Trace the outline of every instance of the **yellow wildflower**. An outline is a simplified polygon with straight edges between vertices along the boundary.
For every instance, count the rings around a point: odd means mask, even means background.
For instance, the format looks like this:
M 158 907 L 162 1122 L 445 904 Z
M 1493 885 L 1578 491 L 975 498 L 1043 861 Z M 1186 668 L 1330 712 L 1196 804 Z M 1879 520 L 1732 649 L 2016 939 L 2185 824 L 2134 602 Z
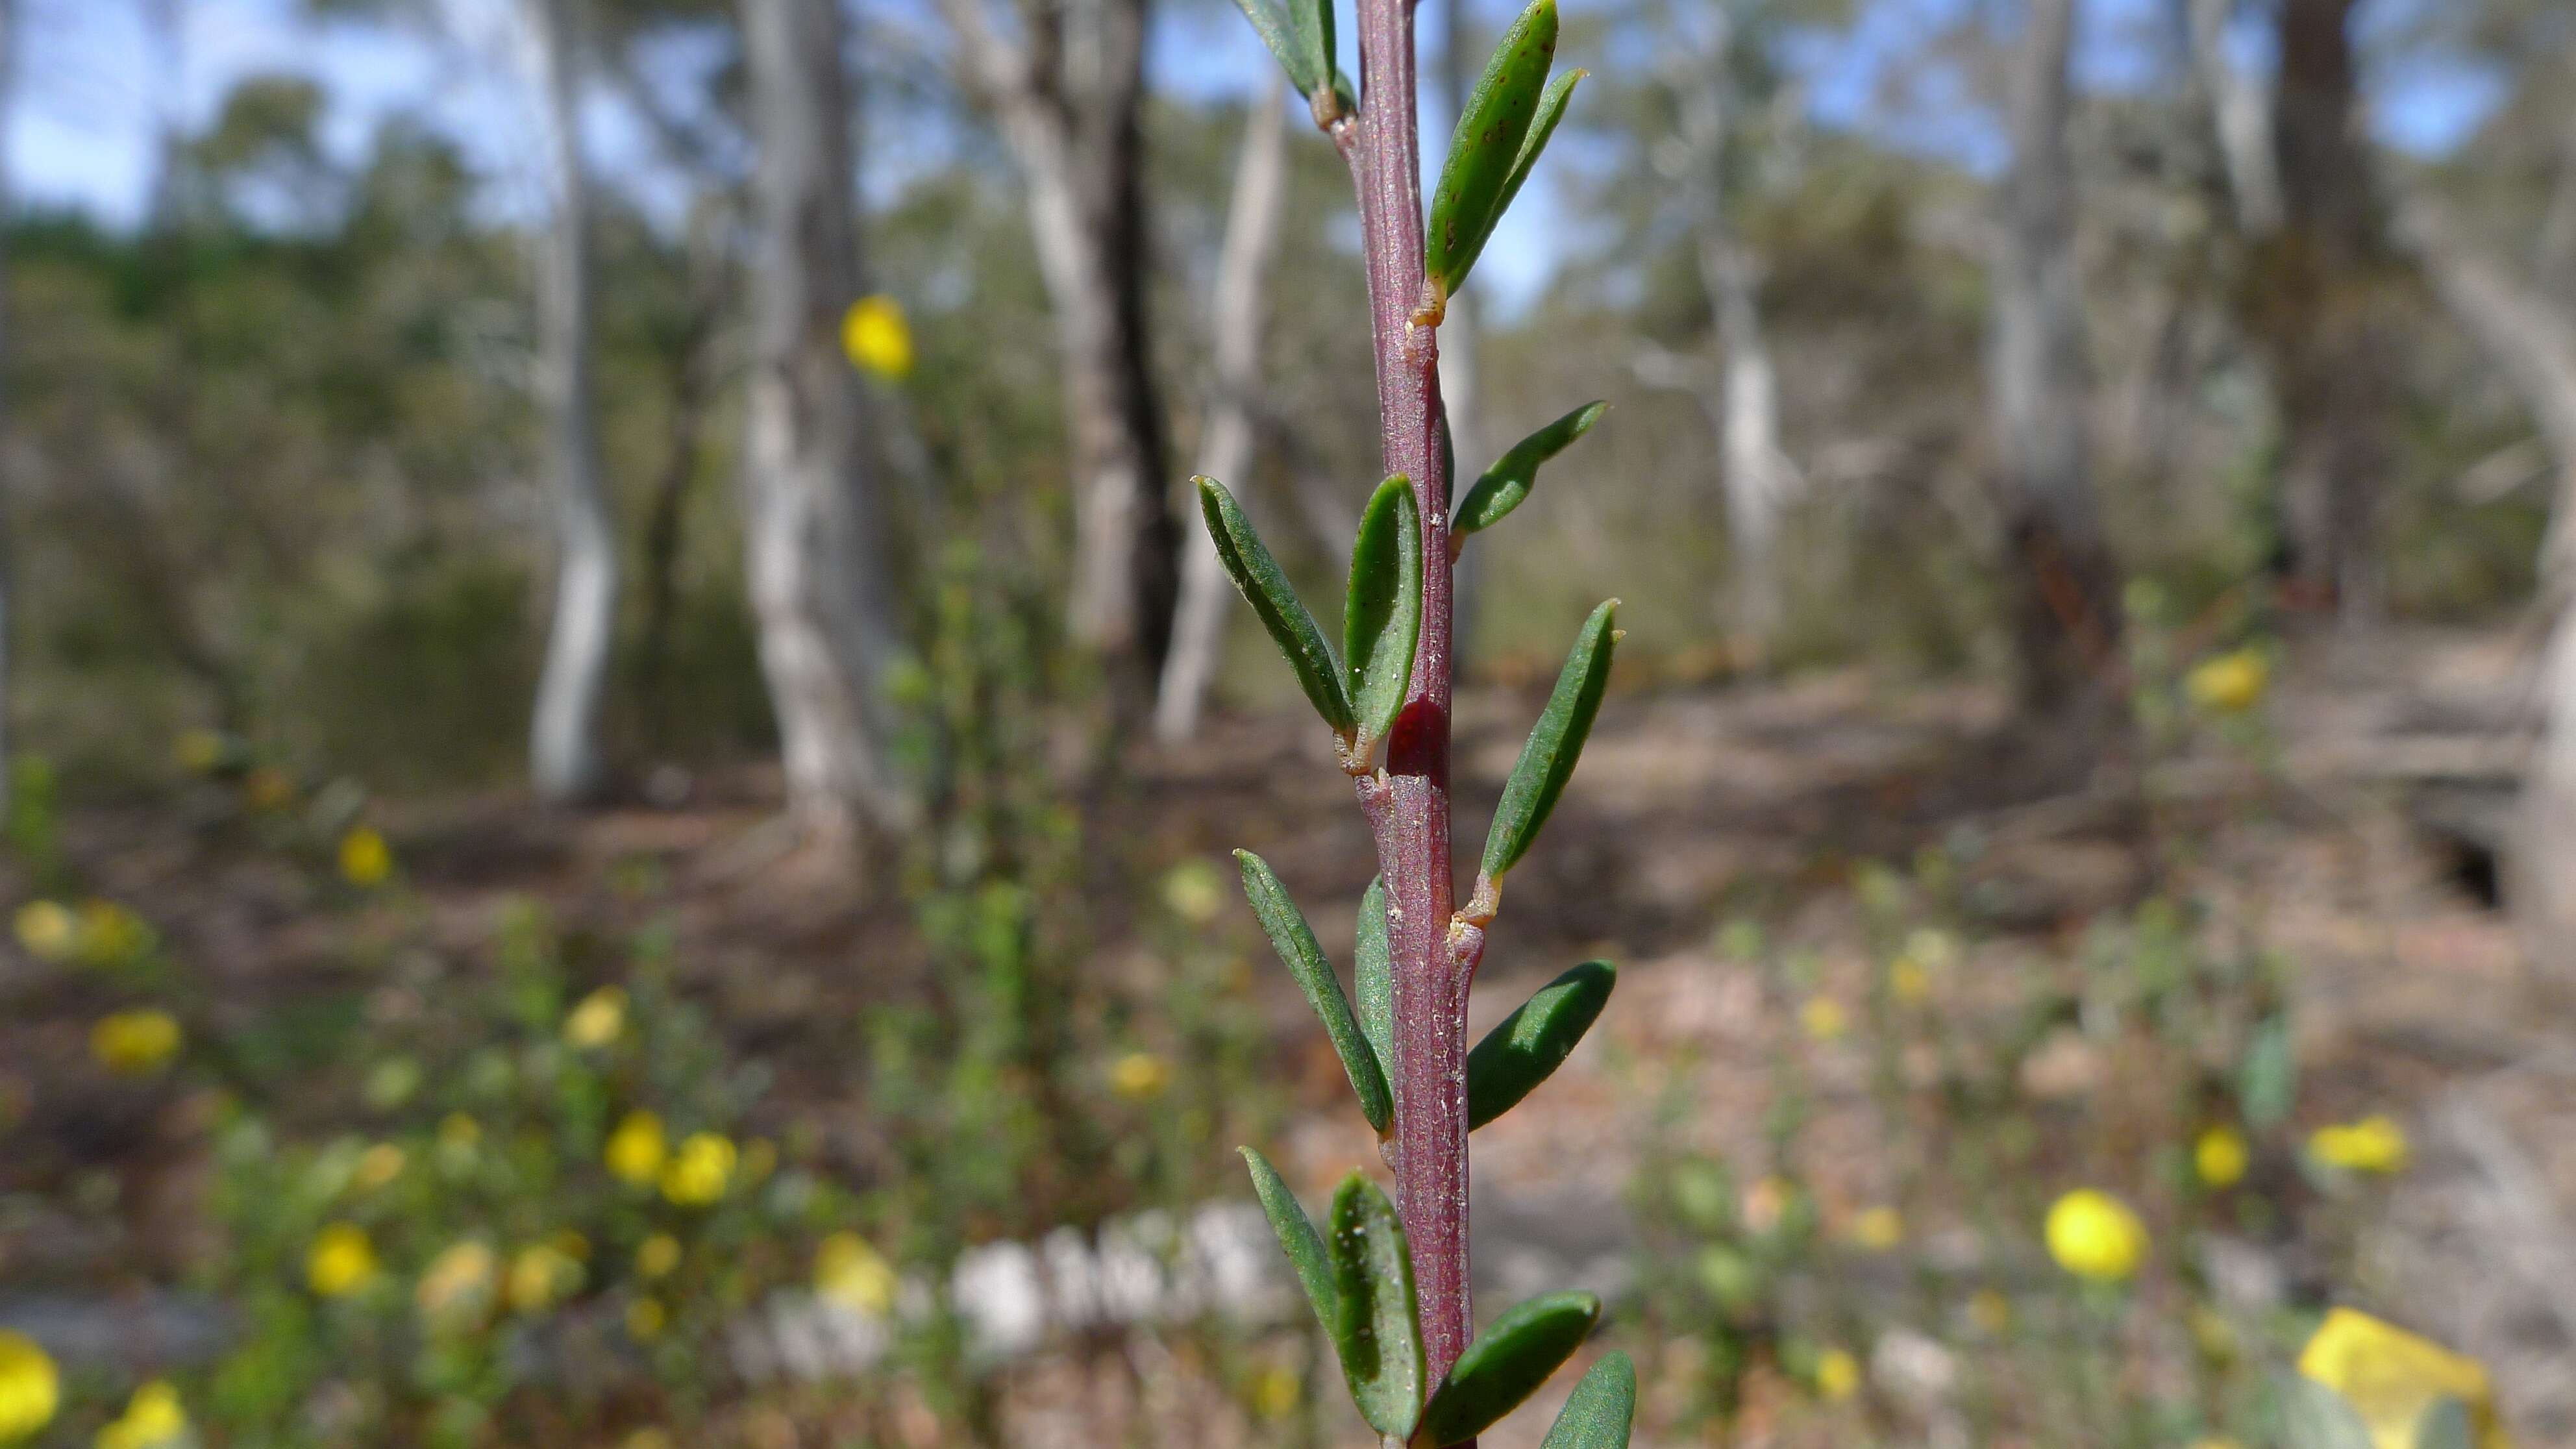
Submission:
M 2389 1117 L 2375 1114 L 2352 1123 L 2321 1127 L 2309 1137 L 2309 1151 L 2320 1161 L 2351 1171 L 2378 1174 L 2393 1174 L 2403 1171 L 2410 1160 L 2410 1144 L 2402 1127 Z
M 359 826 L 344 834 L 338 848 L 338 867 L 343 878 L 355 887 L 367 888 L 381 884 L 391 875 L 393 864 L 390 850 L 383 836 L 372 827 Z
M 242 789 L 247 804 L 255 811 L 274 812 L 285 809 L 293 803 L 296 792 L 295 780 L 283 770 L 271 766 L 254 769 L 245 779 Z
M 1251 1405 L 1256 1415 L 1265 1420 L 1279 1420 L 1294 1411 L 1302 1395 L 1302 1384 L 1298 1374 L 1283 1365 L 1274 1364 L 1262 1370 L 1254 1379 L 1249 1396 Z
M 2063 1268 L 2079 1277 L 2100 1282 L 2117 1282 L 2131 1277 L 2142 1263 L 2150 1242 L 2144 1225 L 2130 1208 L 2114 1196 L 2094 1189 L 2078 1189 L 2061 1196 L 2048 1213 L 2044 1236 L 2052 1256 Z
M 69 959 L 77 949 L 80 932 L 78 919 L 69 908 L 54 900 L 36 900 L 21 906 L 14 915 L 14 929 L 20 944 L 31 955 L 46 961 L 59 962 Z
M 94 899 L 82 904 L 76 950 L 81 959 L 94 966 L 117 966 L 137 961 L 151 949 L 154 937 L 150 926 L 134 911 L 116 902 Z
M 122 1416 L 102 1427 L 94 1439 L 95 1449 L 158 1449 L 179 1443 L 188 1432 L 189 1423 L 176 1388 L 165 1380 L 153 1380 L 138 1388 Z
M 815 1287 L 821 1296 L 850 1309 L 871 1316 L 884 1316 L 892 1307 L 897 1279 L 891 1265 L 863 1238 L 855 1232 L 843 1231 L 828 1235 L 818 1247 L 814 1269 Z
M 628 1113 L 608 1139 L 604 1155 L 606 1165 L 613 1175 L 634 1186 L 650 1186 L 660 1177 L 667 1154 L 667 1141 L 662 1121 L 654 1112 L 638 1110 Z
M 307 1254 L 306 1279 L 314 1292 L 325 1297 L 343 1297 L 367 1286 L 378 1274 L 378 1262 L 366 1230 L 346 1221 L 329 1224 L 318 1233 Z
M 908 322 L 900 303 L 890 296 L 879 294 L 862 298 L 850 307 L 843 321 L 842 338 L 847 355 L 857 368 L 888 381 L 900 382 L 908 376 L 914 363 L 914 348 Z
M 94 1023 L 90 1039 L 92 1055 L 107 1070 L 121 1076 L 144 1076 L 159 1072 L 180 1049 L 183 1035 L 178 1021 L 167 1011 L 149 1008 L 111 1014 Z
M 1891 996 L 1901 1004 L 1909 1006 L 1921 1005 L 1932 995 L 1932 977 L 1930 968 L 1911 953 L 1899 955 L 1888 967 L 1888 985 Z
M 2001 1335 L 2010 1328 L 2013 1318 L 2012 1302 L 1998 1290 L 1987 1288 L 1979 1290 L 1970 1297 L 1967 1310 L 1970 1322 L 1980 1331 L 1989 1335 Z
M 491 1247 L 479 1240 L 464 1240 L 443 1249 L 423 1272 L 414 1294 L 422 1314 L 430 1319 L 451 1321 L 479 1317 L 489 1305 L 497 1280 L 498 1260 Z
M 1166 1059 L 1154 1053 L 1138 1051 L 1125 1054 L 1112 1065 L 1109 1084 L 1117 1095 L 1131 1101 L 1149 1101 L 1161 1095 L 1169 1086 L 1173 1070 Z
M 12 1330 L 0 1329 L 0 1444 L 15 1443 L 33 1436 L 51 1421 L 60 1403 L 60 1374 L 53 1359 L 31 1338 Z
M 2250 1149 L 2243 1135 L 2232 1126 L 2219 1124 L 2205 1129 L 2196 1140 L 2194 1148 L 2194 1164 L 2199 1179 L 2209 1187 L 2223 1189 L 2234 1185 L 2244 1177 L 2250 1163 Z
M 1849 1227 L 1849 1236 L 1855 1244 L 1870 1251 L 1881 1252 L 1893 1249 L 1903 1242 L 1904 1225 L 1901 1213 L 1894 1206 L 1878 1205 L 1864 1210 L 1853 1219 Z
M 661 1174 L 661 1191 L 668 1200 L 681 1206 L 705 1206 L 724 1197 L 737 1167 L 739 1154 L 735 1144 L 719 1134 L 699 1132 L 684 1140 Z
M 677 1268 L 682 1258 L 682 1247 L 676 1238 L 667 1233 L 656 1232 L 644 1239 L 637 1249 L 635 1263 L 637 1274 L 648 1280 L 666 1276 Z
M 173 742 L 173 761 L 185 772 L 198 775 L 210 775 L 223 766 L 229 753 L 225 737 L 216 730 L 197 728 L 181 732 Z
M 351 1184 L 360 1191 L 373 1191 L 387 1185 L 400 1175 L 407 1162 L 407 1155 L 402 1147 L 389 1143 L 379 1143 L 368 1148 L 360 1155 L 351 1175 Z
M 1183 920 L 1201 925 L 1212 922 L 1225 906 L 1225 890 L 1222 878 L 1216 869 L 1205 860 L 1193 858 L 1177 865 L 1167 872 L 1161 884 L 1161 893 L 1164 904 Z
M 2189 672 L 2184 687 L 2192 703 L 2212 713 L 2239 713 L 2259 703 L 2269 683 L 2270 667 L 2267 657 L 2256 648 L 2247 647 L 2206 660 Z
M 1848 1026 L 1847 1014 L 1841 1004 L 1832 997 L 1820 994 L 1809 998 L 1801 1007 L 1800 1018 L 1802 1028 L 1810 1039 L 1819 1042 L 1830 1042 L 1844 1035 Z
M 1861 1383 L 1860 1365 L 1852 1354 L 1839 1348 L 1825 1350 L 1818 1358 L 1814 1372 L 1815 1389 L 1820 1396 L 1830 1400 L 1846 1400 L 1857 1392 Z
M 659 1337 L 667 1323 L 667 1312 L 659 1300 L 649 1297 L 639 1297 L 630 1302 L 625 1311 L 624 1319 L 627 1335 L 638 1342 L 648 1342 Z
M 2495 1418 L 2488 1375 L 2480 1363 L 2358 1311 L 2340 1307 L 2331 1310 L 2298 1358 L 2298 1372 L 2338 1393 L 2355 1411 L 2369 1430 L 2375 1449 L 2413 1449 L 2415 1427 L 2440 1398 L 2454 1398 L 2468 1411 L 2479 1449 L 2508 1449 L 2509 1442 Z
M 579 1287 L 584 1276 L 581 1264 L 553 1241 L 524 1248 L 512 1256 L 504 1291 L 511 1308 L 522 1313 L 540 1313 Z
M 613 1043 L 623 1032 L 628 1001 L 627 993 L 617 986 L 606 986 L 593 991 L 578 1004 L 566 1018 L 563 1029 L 564 1038 L 572 1046 L 583 1049 L 596 1049 Z

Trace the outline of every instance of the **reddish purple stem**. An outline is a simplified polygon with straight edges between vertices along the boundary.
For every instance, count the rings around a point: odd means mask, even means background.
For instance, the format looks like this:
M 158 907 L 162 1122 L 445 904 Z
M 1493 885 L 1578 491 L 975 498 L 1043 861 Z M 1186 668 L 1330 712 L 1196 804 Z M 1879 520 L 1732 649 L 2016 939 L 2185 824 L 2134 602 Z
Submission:
M 1449 461 L 1443 448 L 1436 326 L 1414 322 L 1425 279 L 1412 3 L 1408 0 L 1358 0 L 1362 104 L 1355 136 L 1341 136 L 1355 176 L 1364 240 L 1382 420 L 1384 470 L 1411 478 L 1423 523 L 1423 617 L 1408 699 L 1389 740 L 1385 772 L 1360 782 L 1360 795 L 1375 832 L 1388 903 L 1395 1039 L 1393 1142 L 1399 1212 L 1411 1244 L 1429 1381 L 1436 1384 L 1471 1340 L 1473 1327 L 1468 1270 L 1468 1141 L 1465 1020 L 1468 986 L 1483 945 L 1482 933 L 1462 925 L 1454 936 L 1450 817 L 1452 575 L 1448 542 Z

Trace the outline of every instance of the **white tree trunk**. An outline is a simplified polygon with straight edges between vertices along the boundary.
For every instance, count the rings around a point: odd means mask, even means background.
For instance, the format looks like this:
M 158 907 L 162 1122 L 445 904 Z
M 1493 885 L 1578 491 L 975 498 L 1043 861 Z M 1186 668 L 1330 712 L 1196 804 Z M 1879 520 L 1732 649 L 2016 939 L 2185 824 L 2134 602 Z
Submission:
M 549 418 L 550 491 L 558 554 L 553 617 L 531 730 L 531 777 L 539 798 L 563 803 L 594 796 L 606 781 L 598 727 L 613 646 L 617 589 L 617 546 L 595 434 L 589 330 L 591 308 L 586 183 L 578 131 L 576 0 L 525 0 L 528 35 L 542 100 L 552 219 L 541 244 L 539 385 Z
M 1728 631 L 1758 652 L 1767 649 L 1781 625 L 1784 607 L 1777 556 L 1781 520 L 1795 488 L 1796 475 L 1781 447 L 1776 372 L 1760 323 L 1752 262 L 1721 226 L 1711 226 L 1701 245 L 1701 269 L 1716 319 L 1723 364 L 1715 413 L 1720 419 L 1722 471 L 1735 567 L 1733 617 Z
M 1200 473 L 1242 490 L 1253 454 L 1266 277 L 1285 194 L 1285 82 L 1276 73 L 1251 109 L 1228 212 L 1211 305 L 1215 381 L 1202 448 Z M 1205 527 L 1186 526 L 1180 598 L 1174 615 L 1173 636 L 1160 679 L 1154 724 L 1157 737 L 1169 743 L 1195 735 L 1219 661 L 1233 592 Z
M 2518 835 L 2506 875 L 2511 901 L 2534 959 L 2558 975 L 2576 972 L 2576 608 L 2569 607 L 2576 594 L 2576 315 L 2540 290 L 2522 285 L 2459 238 L 2439 212 L 2419 202 L 2404 217 L 2405 238 L 2421 258 L 2445 305 L 2520 393 L 2558 467 L 2558 488 L 2541 561 L 2541 597 L 2552 619 L 2536 691 L 2541 712 L 2541 735 L 2526 768 Z
M 2224 50 L 2225 31 L 2236 0 L 2188 0 L 2187 20 L 2194 78 L 2206 106 L 2242 234 L 2259 239 L 2278 228 L 2283 213 L 2270 116 L 2271 99 L 2262 80 L 2230 62 Z
M 789 810 L 806 828 L 829 842 L 849 844 L 865 823 L 900 829 L 914 817 L 885 753 L 891 731 L 881 679 L 900 642 L 887 596 L 883 511 L 861 433 L 864 407 L 857 376 L 838 343 L 842 318 L 860 294 L 850 96 L 837 0 L 743 0 L 743 22 L 758 159 L 755 186 L 763 251 L 753 284 L 754 353 L 746 410 L 745 533 L 749 587 L 759 630 L 759 650 L 780 735 Z
M 7 448 L 6 414 L 0 411 L 0 815 L 9 808 L 14 779 L 10 750 L 14 735 L 10 727 L 10 707 L 15 701 L 12 642 L 16 621 L 14 536 L 9 527 L 11 490 L 6 472 Z M 0 0 L 0 125 L 14 117 L 17 26 L 17 0 Z M 0 371 L 7 360 L 6 250 L 0 246 Z M 11 194 L 4 154 L 0 154 L 0 240 L 5 240 L 5 222 L 10 209 Z

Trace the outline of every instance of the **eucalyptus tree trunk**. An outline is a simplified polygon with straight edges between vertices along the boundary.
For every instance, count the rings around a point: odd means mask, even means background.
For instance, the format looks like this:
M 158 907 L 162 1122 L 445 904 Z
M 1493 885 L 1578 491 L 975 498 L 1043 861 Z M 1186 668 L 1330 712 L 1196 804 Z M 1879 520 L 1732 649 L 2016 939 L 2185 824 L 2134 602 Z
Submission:
M 2291 584 L 2308 600 L 2329 601 L 2348 622 L 2374 616 L 2382 593 L 2377 546 L 2380 481 L 2391 453 L 2385 420 L 2394 396 L 2379 274 L 2386 259 L 2370 185 L 2371 166 L 2360 127 L 2351 19 L 2357 0 L 2282 0 L 2279 19 L 2280 59 L 2272 115 L 2283 223 L 2258 250 L 2249 306 L 2268 350 L 2284 436 L 2282 511 L 2287 571 Z
M 754 361 L 746 407 L 745 535 L 749 587 L 759 629 L 759 651 L 780 735 L 789 809 L 802 825 L 826 841 L 849 844 L 865 823 L 898 829 L 913 817 L 886 753 L 891 731 L 881 682 L 901 638 L 888 600 L 884 510 L 863 438 L 861 383 L 838 343 L 842 319 L 860 294 L 850 95 L 837 0 L 743 0 L 743 24 L 758 156 L 755 184 L 762 248 L 753 294 Z
M 2542 731 L 2525 773 L 2518 835 L 2507 872 L 2510 902 L 2535 960 L 2556 974 L 2576 973 L 2576 607 L 2576 451 L 2576 312 L 2541 289 L 2523 285 L 2457 236 L 2439 212 L 2419 204 L 2403 219 L 2411 242 L 2446 306 L 2519 392 L 2558 468 L 2554 507 L 2541 558 L 2541 603 L 2551 619 L 2537 685 Z
M 17 608 L 15 581 L 13 535 L 9 527 L 11 492 L 7 470 L 6 395 L 0 393 L 0 816 L 9 809 L 14 780 L 10 748 L 15 737 L 10 725 L 10 707 L 15 701 L 12 640 L 15 632 Z M 0 0 L 0 124 L 14 116 L 17 22 L 17 0 Z M 8 340 L 6 221 L 12 200 L 4 153 L 0 153 L 0 375 L 5 375 Z
M 1074 576 L 1068 616 L 1074 638 L 1103 657 L 1122 708 L 1150 707 L 1169 639 L 1178 586 L 1178 528 L 1167 499 L 1168 450 L 1162 404 L 1151 366 L 1147 313 L 1149 238 L 1143 186 L 1142 111 L 1149 0 L 1048 0 L 1026 19 L 1024 40 L 1016 43 L 991 27 L 979 0 L 942 0 L 973 82 L 994 112 L 1022 173 L 1040 269 L 1054 310 L 1072 460 L 1075 509 Z
M 2202 102 L 2228 186 L 2239 233 L 2248 238 L 2267 237 L 2281 224 L 2282 202 L 2267 95 L 2261 82 L 2230 63 L 2224 51 L 2225 32 L 2236 0 L 2184 0 L 2193 83 Z
M 2092 488 L 2085 421 L 2087 401 L 2079 284 L 2073 249 L 2073 181 L 2065 137 L 2070 115 L 2069 61 L 2073 0 L 2031 0 L 2013 67 L 2011 110 L 2012 163 L 2004 184 L 2004 217 L 1995 278 L 1993 407 L 2009 541 L 2017 563 L 2010 577 L 2011 620 L 2025 713 L 2052 719 L 2105 714 L 2119 631 L 2117 579 Z
M 539 287 L 540 332 L 539 389 L 548 418 L 549 488 L 557 551 L 554 610 L 531 730 L 531 777 L 540 799 L 566 803 L 596 796 L 607 773 L 599 741 L 600 717 L 613 645 L 618 583 L 616 545 L 593 418 L 590 328 L 592 279 L 588 251 L 588 198 L 578 127 L 576 0 L 523 0 L 542 106 L 552 217 L 540 244 Z
M 1276 75 L 1251 108 L 1228 211 L 1212 300 L 1214 384 L 1202 446 L 1200 473 L 1221 481 L 1247 478 L 1255 440 L 1265 276 L 1275 244 L 1285 191 L 1286 81 Z M 1188 529 L 1179 600 L 1156 703 L 1155 732 L 1164 742 L 1184 741 L 1196 734 L 1209 687 L 1221 658 L 1225 625 L 1234 595 L 1209 533 Z

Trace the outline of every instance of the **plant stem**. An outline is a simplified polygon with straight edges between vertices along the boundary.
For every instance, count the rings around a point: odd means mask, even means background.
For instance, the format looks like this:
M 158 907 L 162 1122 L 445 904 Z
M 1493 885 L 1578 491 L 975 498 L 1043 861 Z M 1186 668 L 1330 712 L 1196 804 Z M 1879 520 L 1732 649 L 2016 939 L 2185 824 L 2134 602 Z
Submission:
M 1387 892 L 1395 1022 L 1393 1153 L 1398 1207 L 1411 1247 L 1429 1381 L 1438 1382 L 1468 1343 L 1473 1330 L 1468 1275 L 1468 1145 L 1465 1014 L 1469 982 L 1482 949 L 1482 931 L 1454 922 L 1449 806 L 1452 574 L 1448 541 L 1449 460 L 1443 442 L 1435 326 L 1412 320 L 1424 293 L 1424 247 L 1412 0 L 1358 0 L 1362 103 L 1352 161 L 1364 236 L 1386 472 L 1411 478 L 1423 526 L 1423 617 L 1407 702 L 1390 736 L 1386 769 L 1358 782 L 1374 830 Z

